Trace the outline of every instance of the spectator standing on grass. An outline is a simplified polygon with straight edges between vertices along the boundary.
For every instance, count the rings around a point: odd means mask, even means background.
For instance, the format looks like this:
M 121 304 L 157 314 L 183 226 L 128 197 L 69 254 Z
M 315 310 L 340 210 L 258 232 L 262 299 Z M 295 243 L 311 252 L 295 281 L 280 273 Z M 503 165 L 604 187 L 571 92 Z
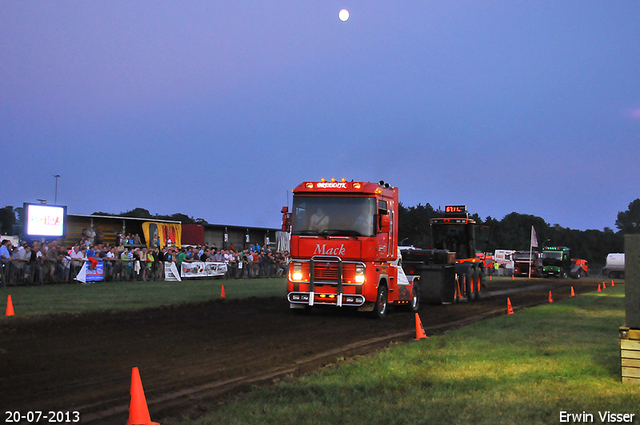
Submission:
M 49 243 L 48 248 L 45 252 L 44 271 L 46 277 L 49 282 L 55 282 L 55 276 L 56 268 L 59 256 L 57 247 L 55 243 Z
M 2 269 L 1 274 L 2 282 L 3 286 L 7 284 L 8 280 L 9 271 L 11 255 L 11 251 L 12 245 L 10 241 L 6 239 L 1 241 L 0 250 L 0 260 L 2 263 L 1 265 Z
M 70 278 L 72 279 L 76 277 L 80 269 L 84 263 L 85 258 L 81 250 L 79 245 L 74 245 L 72 251 L 69 255 L 71 260 L 71 273 Z
M 70 250 L 66 247 L 60 247 L 58 254 L 59 264 L 59 274 L 64 282 L 69 282 L 70 273 L 71 259 L 69 253 L 73 250 Z
M 179 273 L 181 273 L 181 271 L 182 263 L 187 259 L 187 255 L 184 248 L 182 248 L 177 256 L 176 261 L 176 265 Z
M 107 252 L 104 259 L 105 271 L 105 278 L 111 280 L 116 280 L 116 274 L 117 270 L 116 265 L 116 247 L 111 247 Z
M 208 248 L 207 248 L 203 250 L 202 254 L 201 254 L 199 259 L 201 262 L 205 262 L 208 261 L 210 252 Z

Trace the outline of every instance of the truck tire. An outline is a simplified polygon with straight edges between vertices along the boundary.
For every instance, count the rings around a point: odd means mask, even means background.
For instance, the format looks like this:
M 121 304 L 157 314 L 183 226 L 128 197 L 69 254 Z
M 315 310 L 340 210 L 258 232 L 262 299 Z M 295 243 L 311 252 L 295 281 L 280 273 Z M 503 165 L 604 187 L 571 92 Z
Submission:
M 476 288 L 478 276 L 477 271 L 475 267 L 470 267 L 466 273 L 465 282 L 465 291 L 467 299 L 471 301 L 475 299 L 476 295 Z
M 478 269 L 477 279 L 476 281 L 475 300 L 479 300 L 482 299 L 482 292 L 484 284 L 483 280 L 483 274 L 481 269 Z
M 382 319 L 385 317 L 388 309 L 388 291 L 386 285 L 380 284 L 378 288 L 377 298 L 375 303 L 372 313 L 375 318 Z
M 419 309 L 420 299 L 419 287 L 418 287 L 417 283 L 414 282 L 412 286 L 412 292 L 413 296 L 411 302 L 409 306 L 409 311 L 412 313 L 417 313 Z
M 456 303 L 463 302 L 468 300 L 466 292 L 466 284 L 467 280 L 466 275 L 457 275 L 455 283 L 456 286 L 454 290 L 454 297 L 453 302 Z

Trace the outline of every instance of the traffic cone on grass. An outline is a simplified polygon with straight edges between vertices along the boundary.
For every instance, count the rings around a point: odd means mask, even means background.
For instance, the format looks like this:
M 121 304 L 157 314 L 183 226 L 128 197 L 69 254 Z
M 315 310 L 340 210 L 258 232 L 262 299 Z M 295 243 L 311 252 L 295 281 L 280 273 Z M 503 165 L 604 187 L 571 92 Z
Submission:
M 509 315 L 514 314 L 514 313 L 510 300 L 510 298 L 507 298 L 507 314 Z
M 601 284 L 599 284 L 597 291 L 597 292 L 601 292 Z
M 134 367 L 132 371 L 131 391 L 130 389 L 131 398 L 129 410 L 129 417 L 126 425 L 160 425 L 159 423 L 151 422 L 147 404 L 142 385 L 138 367 Z
M 553 301 L 552 297 L 552 293 L 553 292 L 549 291 L 549 303 L 552 303 Z
M 573 297 L 575 296 L 575 294 L 573 286 L 571 286 L 571 292 L 570 296 Z
M 612 287 L 616 285 L 615 284 L 613 280 L 612 279 L 611 284 Z
M 415 313 L 416 327 L 416 340 L 423 339 L 428 337 L 425 332 L 420 319 L 418 313 Z
M 11 295 L 8 295 L 8 298 L 6 310 L 6 316 L 13 316 L 14 314 L 14 309 L 13 307 Z
M 221 290 L 221 295 L 220 293 L 221 298 L 225 298 L 225 294 L 224 285 L 222 285 Z
M 602 289 L 606 289 L 606 285 L 604 281 L 602 283 Z

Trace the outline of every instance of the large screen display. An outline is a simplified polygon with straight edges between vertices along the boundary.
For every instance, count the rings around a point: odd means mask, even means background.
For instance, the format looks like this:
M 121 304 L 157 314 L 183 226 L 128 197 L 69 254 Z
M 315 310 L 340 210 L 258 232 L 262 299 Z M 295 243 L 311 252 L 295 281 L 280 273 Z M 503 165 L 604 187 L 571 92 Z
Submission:
M 25 234 L 29 236 L 51 236 L 60 237 L 64 236 L 65 231 L 66 211 L 66 206 L 53 206 L 34 204 L 24 204 L 25 230 Z

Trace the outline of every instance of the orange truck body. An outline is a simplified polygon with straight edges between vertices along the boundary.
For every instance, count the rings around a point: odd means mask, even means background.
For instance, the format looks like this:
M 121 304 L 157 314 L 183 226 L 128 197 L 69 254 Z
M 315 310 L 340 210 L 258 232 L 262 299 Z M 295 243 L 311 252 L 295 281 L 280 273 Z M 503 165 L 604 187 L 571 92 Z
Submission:
M 372 311 L 383 318 L 387 305 L 405 305 L 417 307 L 417 298 L 414 293 L 412 280 L 407 279 L 399 263 L 398 238 L 398 189 L 385 183 L 334 181 L 304 181 L 293 190 L 293 207 L 289 217 L 291 225 L 290 262 L 287 289 L 290 308 L 306 309 L 318 305 L 342 307 L 354 307 L 361 311 Z

